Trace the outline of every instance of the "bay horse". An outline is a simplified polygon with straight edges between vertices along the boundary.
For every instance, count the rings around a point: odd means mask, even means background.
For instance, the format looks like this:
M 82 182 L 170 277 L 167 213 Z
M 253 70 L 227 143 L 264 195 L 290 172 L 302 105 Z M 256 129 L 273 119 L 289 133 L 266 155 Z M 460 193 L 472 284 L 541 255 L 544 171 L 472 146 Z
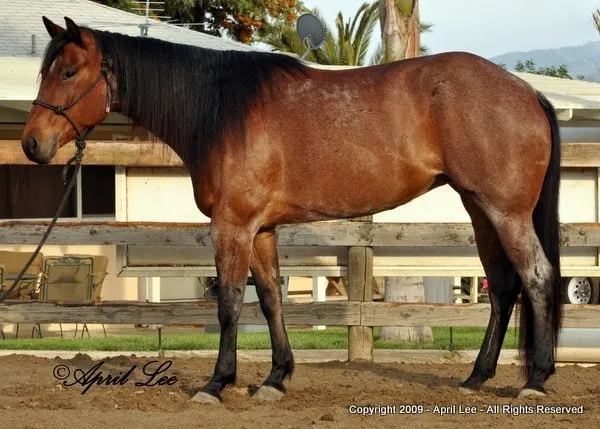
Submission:
M 218 318 L 221 330 L 218 357 L 212 378 L 192 399 L 208 403 L 221 401 L 221 390 L 236 379 L 237 328 L 249 268 L 255 279 L 260 305 L 268 324 L 272 348 L 272 370 L 255 396 L 260 399 L 279 399 L 285 392 L 284 380 L 292 375 L 294 362 L 283 318 L 275 229 L 277 225 L 359 217 L 394 208 L 446 183 L 458 192 L 472 220 L 478 252 L 489 283 L 492 316 L 472 373 L 460 387 L 465 392 L 477 391 L 495 373 L 498 357 L 515 302 L 521 293 L 521 347 L 527 381 L 519 396 L 543 395 L 546 380 L 555 370 L 555 348 L 561 323 L 558 208 L 560 141 L 557 117 L 549 100 L 522 80 L 485 59 L 468 53 L 451 52 L 369 67 L 333 71 L 311 67 L 291 56 L 268 52 L 218 51 L 81 27 L 65 17 L 66 28 L 42 18 L 51 39 L 42 61 L 40 89 L 22 135 L 22 149 L 31 161 L 47 165 L 61 146 L 84 134 L 105 119 L 109 111 L 120 112 L 164 141 L 180 156 L 191 177 L 196 205 L 210 219 L 218 279 Z

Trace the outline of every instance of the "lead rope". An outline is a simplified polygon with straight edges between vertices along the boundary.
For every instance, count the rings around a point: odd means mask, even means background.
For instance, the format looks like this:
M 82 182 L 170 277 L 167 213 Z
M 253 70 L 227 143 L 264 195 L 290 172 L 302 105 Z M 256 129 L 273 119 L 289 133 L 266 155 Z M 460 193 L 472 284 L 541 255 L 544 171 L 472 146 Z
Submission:
M 85 147 L 85 141 L 88 131 L 86 130 L 83 135 L 78 136 L 75 143 L 77 150 L 75 155 L 68 161 L 63 169 L 62 174 L 63 182 L 66 187 L 59 205 L 55 214 L 47 228 L 40 242 L 28 261 L 18 275 L 11 287 L 6 291 L 2 291 L 0 297 L 0 302 L 4 301 L 7 296 L 17 287 L 23 276 L 27 271 L 37 256 L 50 235 L 53 228 L 61 214 L 65 206 L 75 184 L 79 173 L 83 156 L 83 151 Z M 68 181 L 66 180 L 70 169 L 73 169 L 72 175 Z

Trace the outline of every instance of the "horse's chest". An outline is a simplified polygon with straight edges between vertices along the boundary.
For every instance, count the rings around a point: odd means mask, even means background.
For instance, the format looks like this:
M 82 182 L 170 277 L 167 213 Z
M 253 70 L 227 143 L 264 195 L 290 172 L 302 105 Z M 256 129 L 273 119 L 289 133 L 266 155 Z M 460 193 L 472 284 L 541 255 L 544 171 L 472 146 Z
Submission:
M 211 217 L 212 209 L 216 199 L 217 191 L 213 177 L 207 172 L 194 171 L 190 171 L 190 176 L 193 188 L 194 196 L 197 207 L 206 217 Z

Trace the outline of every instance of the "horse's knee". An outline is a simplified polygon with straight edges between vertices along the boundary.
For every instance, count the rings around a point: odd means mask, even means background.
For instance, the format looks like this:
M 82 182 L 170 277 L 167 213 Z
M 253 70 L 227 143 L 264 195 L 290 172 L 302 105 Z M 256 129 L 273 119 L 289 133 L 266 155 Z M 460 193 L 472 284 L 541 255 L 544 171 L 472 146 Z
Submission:
M 244 287 L 220 287 L 218 298 L 218 319 L 221 325 L 230 325 L 236 322 L 241 312 L 243 301 Z
M 281 310 L 281 300 L 278 294 L 274 291 L 269 288 L 267 291 L 263 291 L 260 298 L 260 306 L 264 316 L 268 319 L 277 315 Z

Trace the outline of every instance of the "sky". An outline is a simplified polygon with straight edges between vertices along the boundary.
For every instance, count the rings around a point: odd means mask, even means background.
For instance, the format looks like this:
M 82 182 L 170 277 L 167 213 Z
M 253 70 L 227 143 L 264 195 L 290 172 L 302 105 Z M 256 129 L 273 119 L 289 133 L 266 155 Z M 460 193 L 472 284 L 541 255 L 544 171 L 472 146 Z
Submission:
M 596 8 L 600 8 L 600 0 L 420 0 L 420 21 L 434 25 L 431 32 L 423 34 L 421 43 L 429 48 L 430 53 L 435 53 L 458 50 L 471 52 L 487 58 L 513 51 L 523 51 L 579 45 L 589 41 L 599 41 L 600 37 L 593 24 L 592 13 Z M 317 7 L 332 29 L 337 12 L 342 10 L 345 20 L 354 16 L 360 5 L 368 0 L 304 0 L 304 4 L 311 9 Z M 374 38 L 380 38 L 379 24 Z

